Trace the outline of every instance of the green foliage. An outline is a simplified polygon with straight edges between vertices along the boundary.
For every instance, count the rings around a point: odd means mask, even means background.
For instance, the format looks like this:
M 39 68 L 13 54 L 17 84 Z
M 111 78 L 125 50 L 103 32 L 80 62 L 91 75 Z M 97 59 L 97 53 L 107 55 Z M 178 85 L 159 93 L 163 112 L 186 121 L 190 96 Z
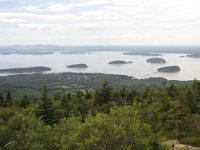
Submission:
M 11 92 L 9 91 L 7 91 L 7 94 L 5 100 L 5 106 L 8 107 L 12 105 L 12 101 Z
M 198 136 L 191 136 L 193 137 L 188 137 L 181 139 L 181 143 L 189 145 L 188 144 L 195 146 L 200 147 L 200 137 Z
M 2 93 L 0 93 L 0 107 L 4 107 L 5 105 L 5 101 Z
M 110 100 L 118 104 L 121 104 L 122 103 L 122 99 L 120 93 L 116 91 L 113 91 L 111 95 L 111 96 Z
M 172 83 L 171 84 L 168 88 L 167 90 L 168 94 L 168 96 L 172 97 L 173 98 L 174 98 L 178 95 L 176 86 Z
M 52 124 L 56 123 L 58 118 L 56 118 L 55 110 L 53 106 L 51 101 L 48 99 L 47 94 L 46 86 L 44 86 L 44 90 L 40 105 L 39 106 L 37 111 L 37 115 L 47 124 L 54 125 Z
M 111 100 L 111 95 L 112 89 L 109 85 L 107 81 L 103 81 L 105 82 L 103 83 L 101 88 L 97 90 L 96 91 L 95 93 L 96 103 L 101 106 L 101 105 L 106 104 Z
M 54 99 L 48 97 L 45 85 L 42 96 L 40 100 L 33 100 L 25 95 L 22 99 L 14 96 L 12 98 L 10 92 L 8 92 L 6 98 L 0 93 L 0 149 L 42 149 L 54 150 L 59 149 L 66 149 L 101 150 L 108 149 L 119 150 L 124 149 L 155 150 L 164 149 L 160 146 L 161 140 L 165 140 L 176 139 L 183 143 L 196 146 L 199 146 L 200 124 L 200 82 L 195 80 L 191 86 L 185 86 L 179 87 L 174 84 L 164 83 L 163 88 L 157 89 L 147 88 L 144 92 L 140 93 L 126 87 L 123 88 L 119 91 L 113 88 L 106 82 L 94 92 L 87 90 L 79 90 L 75 93 L 66 92 L 63 95 L 61 91 Z
M 86 104 L 83 102 L 78 104 L 77 109 L 80 113 L 81 121 L 84 122 L 85 122 L 85 118 L 87 113 L 88 113 L 88 109 Z
M 172 84 L 168 87 L 164 87 L 161 91 L 153 90 L 149 90 L 145 92 L 145 96 L 142 103 L 141 108 L 142 108 L 141 115 L 141 119 L 151 125 L 153 131 L 162 137 L 169 139 L 177 139 L 181 141 L 186 141 L 183 143 L 194 145 L 194 143 L 197 143 L 199 135 L 200 135 L 200 128 L 197 126 L 200 126 L 199 122 L 199 111 L 200 105 L 199 100 L 199 96 L 198 82 L 194 82 L 192 86 L 188 87 L 189 86 L 178 88 Z
M 22 99 L 20 103 L 20 107 L 25 107 L 29 105 L 30 103 L 30 102 L 27 96 L 25 95 Z
M 9 108 L 0 108 L 0 126 L 2 122 L 3 124 L 4 122 L 9 120 L 11 117 L 15 115 L 15 113 L 19 111 L 17 108 L 11 108 L 7 107 Z
M 33 114 L 26 110 L 25 111 L 19 112 L 18 112 L 7 121 L 4 122 L 0 127 L 0 146 L 2 149 L 23 150 L 31 149 L 36 150 L 42 149 L 55 150 L 56 148 L 56 142 L 51 127 L 46 125 L 41 121 L 36 118 Z
M 71 132 L 73 133 L 67 133 L 61 136 L 61 143 L 62 149 L 69 149 L 98 150 L 111 149 L 109 150 L 125 149 L 123 150 L 130 149 L 142 149 L 146 150 L 151 149 L 159 149 L 161 148 L 156 138 L 151 131 L 149 126 L 145 124 L 141 125 L 139 119 L 137 110 L 133 107 L 122 107 L 124 108 L 119 108 L 115 110 L 111 110 L 110 115 L 100 113 L 95 116 L 96 117 L 89 115 L 84 124 L 78 124 L 77 129 L 73 129 Z M 67 124 L 62 128 L 69 128 Z

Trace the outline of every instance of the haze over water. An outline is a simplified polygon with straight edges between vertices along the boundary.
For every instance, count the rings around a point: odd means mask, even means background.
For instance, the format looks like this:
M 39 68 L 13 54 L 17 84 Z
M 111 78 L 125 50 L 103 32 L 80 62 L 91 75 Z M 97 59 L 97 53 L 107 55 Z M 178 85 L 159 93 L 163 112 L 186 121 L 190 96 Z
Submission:
M 63 54 L 59 52 L 55 52 L 57 53 L 42 55 L 26 55 L 20 54 L 0 55 L 0 69 L 9 68 L 27 67 L 36 66 L 44 66 L 52 68 L 52 73 L 69 72 L 94 73 L 103 73 L 114 74 L 127 75 L 135 77 L 140 79 L 152 77 L 161 77 L 166 78 L 170 80 L 187 80 L 200 79 L 200 59 L 196 58 L 182 57 L 179 56 L 186 56 L 186 54 L 172 54 L 166 53 L 162 54 L 161 58 L 163 58 L 168 62 L 165 64 L 155 64 L 147 63 L 145 59 L 151 58 L 151 56 L 128 55 L 124 55 L 123 52 L 94 52 L 83 54 Z M 177 73 L 155 73 L 159 67 L 170 66 L 174 65 L 180 66 L 181 71 Z M 73 64 L 78 64 L 80 63 L 84 63 L 88 65 L 88 69 L 74 69 L 66 68 L 66 66 Z M 114 60 L 133 61 L 129 64 L 119 65 L 111 65 L 107 63 Z

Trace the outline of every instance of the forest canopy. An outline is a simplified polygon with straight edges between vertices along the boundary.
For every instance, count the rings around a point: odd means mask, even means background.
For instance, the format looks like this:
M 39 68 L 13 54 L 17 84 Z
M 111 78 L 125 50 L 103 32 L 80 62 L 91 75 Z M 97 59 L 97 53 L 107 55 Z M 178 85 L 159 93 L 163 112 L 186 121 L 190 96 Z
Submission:
M 178 87 L 171 83 L 165 83 L 162 88 L 156 89 L 147 88 L 144 92 L 138 92 L 134 90 L 130 90 L 126 87 L 123 87 L 119 90 L 114 90 L 107 81 L 103 82 L 102 86 L 93 91 L 87 90 L 83 92 L 79 91 L 75 93 L 66 92 L 66 93 L 57 97 L 50 97 L 48 94 L 48 87 L 44 86 L 40 98 L 32 101 L 27 94 L 20 98 L 15 98 L 9 90 L 6 94 L 0 94 L 0 145 L 1 149 L 31 149 L 62 149 L 125 149 L 168 149 L 162 143 L 169 140 L 176 139 L 181 143 L 199 147 L 200 140 L 200 82 L 194 80 L 191 86 L 184 86 Z

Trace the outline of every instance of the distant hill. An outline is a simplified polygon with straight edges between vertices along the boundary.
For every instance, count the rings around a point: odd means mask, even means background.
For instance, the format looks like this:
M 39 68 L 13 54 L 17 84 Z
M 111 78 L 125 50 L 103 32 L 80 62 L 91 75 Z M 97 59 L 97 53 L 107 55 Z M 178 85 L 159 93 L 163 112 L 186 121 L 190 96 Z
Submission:
M 58 45 L 48 45 L 38 44 L 36 45 L 16 45 L 0 46 L 0 54 L 46 54 L 53 53 L 59 51 L 68 51 L 76 53 L 76 51 L 80 53 L 86 52 L 103 51 L 122 51 L 129 55 L 134 55 L 153 56 L 159 56 L 162 54 L 154 54 L 157 53 L 180 53 L 194 54 L 198 53 L 199 55 L 200 46 L 147 46 L 122 46 L 118 45 L 112 46 L 106 45 L 108 46 L 70 46 L 62 45 L 64 46 Z

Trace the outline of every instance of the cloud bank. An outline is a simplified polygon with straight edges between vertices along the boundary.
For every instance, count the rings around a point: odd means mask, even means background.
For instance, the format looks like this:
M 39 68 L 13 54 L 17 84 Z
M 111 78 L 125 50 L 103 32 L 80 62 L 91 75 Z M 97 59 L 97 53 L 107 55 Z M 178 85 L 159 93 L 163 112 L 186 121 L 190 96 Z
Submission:
M 24 0 L 19 1 L 15 0 L 0 0 L 0 45 L 21 44 L 36 44 L 40 43 L 45 44 L 83 45 L 115 45 L 119 44 L 124 45 L 172 45 L 174 44 L 179 45 L 183 44 L 196 45 L 200 43 L 200 0 L 115 0 L 75 0 L 67 1 L 61 0 L 55 1 L 51 0 L 47 1 L 31 0 L 26 1 Z

